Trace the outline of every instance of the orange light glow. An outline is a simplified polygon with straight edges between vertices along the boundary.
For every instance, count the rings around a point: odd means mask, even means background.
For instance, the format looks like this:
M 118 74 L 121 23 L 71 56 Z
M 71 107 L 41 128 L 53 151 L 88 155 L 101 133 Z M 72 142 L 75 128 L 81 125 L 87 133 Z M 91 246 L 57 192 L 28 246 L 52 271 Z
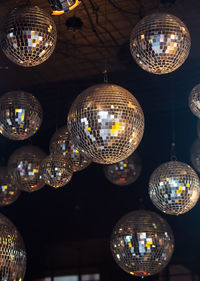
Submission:
M 60 10 L 62 11 L 53 11 L 52 14 L 54 16 L 63 15 L 64 14 L 64 10 Z

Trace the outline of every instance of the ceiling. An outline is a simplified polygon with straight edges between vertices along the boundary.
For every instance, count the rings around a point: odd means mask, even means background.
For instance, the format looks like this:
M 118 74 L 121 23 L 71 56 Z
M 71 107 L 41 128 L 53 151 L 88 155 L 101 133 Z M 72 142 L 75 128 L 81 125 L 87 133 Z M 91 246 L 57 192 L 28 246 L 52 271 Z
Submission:
M 129 276 L 121 271 L 114 262 L 109 251 L 109 239 L 113 226 L 120 217 L 126 213 L 141 207 L 140 198 L 143 197 L 145 208 L 160 212 L 155 209 L 150 201 L 147 188 L 149 177 L 155 168 L 162 163 L 169 160 L 172 137 L 172 128 L 175 127 L 176 151 L 179 160 L 190 164 L 189 153 L 191 144 L 197 136 L 196 127 L 196 119 L 187 107 L 188 95 L 192 87 L 200 81 L 200 54 L 199 50 L 200 42 L 199 32 L 200 26 L 200 2 L 196 0 L 161 1 L 151 0 L 114 0 L 110 1 L 86 0 L 74 12 L 54 18 L 58 31 L 58 41 L 55 51 L 48 61 L 39 66 L 31 68 L 24 68 L 13 64 L 0 52 L 0 76 L 1 94 L 9 90 L 24 89 L 34 94 L 41 102 L 44 113 L 43 123 L 38 133 L 29 140 L 20 142 L 12 141 L 0 136 L 0 162 L 5 165 L 10 154 L 18 147 L 31 143 L 40 147 L 48 153 L 49 140 L 55 130 L 66 123 L 67 113 L 74 98 L 83 90 L 93 84 L 103 82 L 103 73 L 106 61 L 109 74 L 109 80 L 126 88 L 132 92 L 141 104 L 145 115 L 145 134 L 138 150 L 141 156 L 143 164 L 142 174 L 136 183 L 124 188 L 120 188 L 111 184 L 105 179 L 101 165 L 93 164 L 85 170 L 74 175 L 71 182 L 64 188 L 56 190 L 47 186 L 39 191 L 30 194 L 24 192 L 14 204 L 1 210 L 16 224 L 25 239 L 28 255 L 27 274 L 25 280 L 30 281 L 35 276 L 48 275 L 55 271 L 72 272 L 92 270 L 98 270 L 102 272 L 103 280 L 113 281 L 130 280 Z M 129 38 L 131 30 L 141 17 L 159 9 L 159 5 L 161 10 L 166 10 L 180 17 L 189 28 L 192 40 L 192 49 L 189 57 L 182 67 L 171 74 L 159 76 L 148 73 L 139 68 L 132 59 L 129 49 Z M 192 211 L 184 215 L 177 217 L 163 215 L 168 221 L 174 230 L 176 242 L 176 249 L 171 263 L 184 264 L 194 272 L 199 272 L 200 251 L 196 251 L 199 244 L 200 223 L 199 216 L 199 202 Z M 68 29 L 65 24 L 67 19 L 73 16 L 79 17 L 83 23 L 82 28 L 78 30 Z M 0 16 L 2 20 L 7 11 L 21 1 L 1 0 Z M 47 0 L 30 1 L 50 12 Z M 155 276 L 150 280 L 156 280 Z
M 53 17 L 57 27 L 58 38 L 55 52 L 49 60 L 40 66 L 25 70 L 10 63 L 7 59 L 3 60 L 2 67 L 9 67 L 9 75 L 16 73 L 15 79 L 20 83 L 20 87 L 31 84 L 43 83 L 50 81 L 55 82 L 65 80 L 80 78 L 90 75 L 95 75 L 103 72 L 105 67 L 105 61 L 108 61 L 108 69 L 112 71 L 125 69 L 123 65 L 123 56 L 120 61 L 121 53 L 124 45 L 128 44 L 130 33 L 133 27 L 138 21 L 141 14 L 158 8 L 158 1 L 137 1 L 139 0 L 127 1 L 121 0 L 115 1 L 94 0 L 90 1 L 83 1 L 81 5 L 72 12 L 61 16 Z M 10 0 L 6 1 L 2 1 L 0 16 L 4 16 L 11 8 L 15 6 L 17 2 L 21 3 L 27 1 L 21 1 Z M 66 21 L 72 18 L 80 19 L 82 26 L 79 28 L 70 28 L 66 26 Z M 47 0 L 34 0 L 30 3 L 35 4 L 51 13 L 50 6 Z M 25 81 L 17 80 L 22 74 Z M 7 75 L 8 71 L 4 71 L 3 74 Z
M 7 88 L 6 80 L 10 80 L 10 86 L 20 88 L 35 84 L 41 84 L 51 82 L 57 82 L 77 79 L 99 74 L 103 72 L 105 68 L 105 61 L 109 72 L 120 71 L 125 72 L 130 61 L 129 42 L 130 33 L 132 29 L 142 16 L 158 10 L 163 10 L 168 11 L 177 15 L 189 26 L 192 37 L 196 40 L 194 35 L 197 30 L 197 25 L 200 21 L 198 12 L 200 4 L 198 1 L 177 0 L 174 4 L 159 4 L 159 0 L 134 0 L 130 1 L 126 0 L 86 0 L 72 12 L 61 16 L 53 17 L 57 26 L 58 38 L 55 51 L 49 60 L 39 66 L 31 68 L 24 68 L 13 64 L 1 53 L 0 53 L 1 69 L 0 81 L 2 86 L 2 90 Z M 7 12 L 18 3 L 26 2 L 26 0 L 9 0 L 5 1 L 1 0 L 1 9 L 0 14 L 2 21 Z M 83 24 L 80 29 L 66 27 L 66 21 L 73 17 L 79 18 Z M 51 13 L 48 0 L 32 0 L 31 3 L 37 5 Z M 191 60 L 194 56 L 199 56 L 198 47 L 194 44 Z M 173 1 L 160 1 L 163 2 L 175 2 Z

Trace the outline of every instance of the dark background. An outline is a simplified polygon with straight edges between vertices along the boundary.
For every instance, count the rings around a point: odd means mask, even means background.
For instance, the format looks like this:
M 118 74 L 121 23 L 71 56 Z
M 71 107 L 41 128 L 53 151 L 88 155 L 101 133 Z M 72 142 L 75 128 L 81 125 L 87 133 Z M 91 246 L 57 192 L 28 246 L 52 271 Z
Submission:
M 38 146 L 48 152 L 49 141 L 56 128 L 66 124 L 67 114 L 71 104 L 77 95 L 86 88 L 92 85 L 103 81 L 104 61 L 108 61 L 109 82 L 115 83 L 129 90 L 139 100 L 145 115 L 145 133 L 138 150 L 143 162 L 143 168 L 140 178 L 132 185 L 125 187 L 119 187 L 111 184 L 105 179 L 101 165 L 93 164 L 83 171 L 74 174 L 72 180 L 66 187 L 56 190 L 46 186 L 39 191 L 30 194 L 23 192 L 20 197 L 13 205 L 4 208 L 0 210 L 13 221 L 22 235 L 26 245 L 28 258 L 27 271 L 25 280 L 31 280 L 35 277 L 49 276 L 53 274 L 77 274 L 83 272 L 100 272 L 103 280 L 115 281 L 135 279 L 119 269 L 113 260 L 109 248 L 109 238 L 113 227 L 120 217 L 130 211 L 135 210 L 141 207 L 140 198 L 142 198 L 145 208 L 157 212 L 167 220 L 174 231 L 176 244 L 174 254 L 171 263 L 184 265 L 194 273 L 200 274 L 199 266 L 200 254 L 199 238 L 200 234 L 199 203 L 188 213 L 178 217 L 162 215 L 152 204 L 148 195 L 148 183 L 150 175 L 157 166 L 169 160 L 174 126 L 175 130 L 176 153 L 179 160 L 190 164 L 190 148 L 197 135 L 197 119 L 190 111 L 188 107 L 188 96 L 192 88 L 200 82 L 200 58 L 199 54 L 200 6 L 199 1 L 147 1 L 117 0 L 113 1 L 119 9 L 114 8 L 108 0 L 107 14 L 103 16 L 105 5 L 104 1 L 93 0 L 93 4 L 99 7 L 99 25 L 89 0 L 84 2 L 93 20 L 97 32 L 104 42 L 99 41 L 90 25 L 85 10 L 82 5 L 74 12 L 55 19 L 58 29 L 58 42 L 55 52 L 48 61 L 34 68 L 23 68 L 12 64 L 1 52 L 0 57 L 1 66 L 0 75 L 1 95 L 7 91 L 22 89 L 28 91 L 37 97 L 42 105 L 44 113 L 43 123 L 38 133 L 29 140 L 15 142 L 0 136 L 0 156 L 2 165 L 6 165 L 8 158 L 15 149 L 24 145 L 31 143 Z M 128 39 L 131 29 L 142 15 L 158 10 L 159 6 L 181 18 L 189 28 L 192 39 L 192 49 L 189 57 L 182 67 L 170 74 L 160 76 L 151 74 L 144 71 L 137 66 L 130 55 Z M 81 30 L 67 28 L 65 22 L 72 16 L 78 17 L 84 22 Z M 15 1 L 0 0 L 1 8 L 0 14 L 2 18 L 11 7 L 15 5 Z M 33 2 L 44 8 L 49 9 L 48 2 L 44 0 Z M 117 44 L 111 38 L 108 33 L 109 28 Z M 107 30 L 100 29 L 100 25 L 107 26 Z M 116 32 L 117 28 L 123 36 L 119 37 Z M 150 280 L 157 280 L 157 277 L 151 277 Z

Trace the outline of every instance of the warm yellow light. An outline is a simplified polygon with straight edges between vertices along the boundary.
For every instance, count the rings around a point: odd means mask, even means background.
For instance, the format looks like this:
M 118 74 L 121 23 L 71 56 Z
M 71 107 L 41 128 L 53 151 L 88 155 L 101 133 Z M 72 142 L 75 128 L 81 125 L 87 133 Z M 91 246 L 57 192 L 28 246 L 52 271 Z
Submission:
M 60 10 L 62 11 L 54 11 L 53 10 L 52 15 L 56 16 L 59 15 L 63 15 L 64 14 L 64 10 Z
M 69 9 L 70 11 L 77 7 L 81 2 L 82 1 L 76 0 L 76 2 L 73 6 L 69 7 Z
M 60 10 L 54 10 L 52 13 L 52 15 L 56 16 L 63 15 L 65 12 L 74 10 L 81 2 L 82 1 L 76 0 L 74 5 L 73 5 L 68 8 L 70 9 L 66 11 L 62 10 L 58 11 Z

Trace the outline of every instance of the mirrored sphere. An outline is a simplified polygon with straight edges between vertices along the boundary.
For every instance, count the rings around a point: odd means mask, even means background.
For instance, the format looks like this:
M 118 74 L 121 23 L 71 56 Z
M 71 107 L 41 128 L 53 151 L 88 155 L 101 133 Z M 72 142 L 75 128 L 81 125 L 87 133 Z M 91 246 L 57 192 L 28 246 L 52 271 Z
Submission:
M 196 171 L 200 173 L 200 140 L 198 139 L 196 139 L 193 143 L 191 147 L 190 154 L 190 158 L 192 165 Z
M 133 183 L 137 180 L 140 175 L 142 167 L 141 160 L 139 156 L 135 151 L 132 155 L 127 158 L 126 159 L 114 164 L 104 166 L 104 173 L 107 179 L 112 183 L 116 185 L 123 186 L 125 186 Z
M 71 156 L 72 168 L 73 172 L 81 171 L 90 165 L 92 161 L 82 153 L 80 153 L 78 149 L 73 144 L 68 131 L 67 126 L 63 126 L 56 131 L 52 137 L 50 143 L 50 153 L 63 155 L 65 157 L 69 155 Z
M 144 130 L 144 117 L 143 112 L 138 102 L 130 92 L 120 86 L 104 83 L 106 84 L 101 84 L 95 85 L 83 91 L 75 100 L 70 109 L 68 117 L 68 128 L 75 146 L 95 162 L 102 164 L 111 164 L 123 160 L 133 153 L 139 144 L 142 138 Z
M 55 188 L 58 188 L 64 186 L 71 180 L 73 173 L 71 166 L 70 158 L 68 158 L 68 160 L 61 155 L 52 154 L 48 156 L 42 161 L 41 168 L 41 175 L 46 184 L 47 184 Z
M 161 217 L 155 213 L 143 210 L 140 210 L 129 213 L 120 219 L 114 228 L 111 238 L 111 251 L 116 262 L 122 269 L 132 275 L 141 277 L 153 275 L 161 271 L 168 263 L 173 253 L 174 247 L 174 239 L 172 230 L 166 221 Z
M 33 192 L 42 188 L 45 184 L 43 180 L 40 175 L 40 166 L 42 161 L 46 156 L 46 154 L 39 148 L 35 146 L 29 145 L 20 148 L 15 151 L 14 152 L 10 157 L 8 161 L 8 170 L 11 180 L 14 184 L 17 184 L 20 190 L 28 192 Z
M 130 40 L 130 45 L 131 53 L 134 59 L 139 66 L 143 69 L 149 72 L 156 74 L 164 74 L 169 73 L 177 69 L 184 63 L 188 56 L 190 51 L 191 43 L 190 35 L 188 30 L 184 23 L 178 18 L 173 15 L 164 13 L 155 13 L 157 14 L 152 14 L 145 17 L 135 26 L 132 32 Z
M 189 98 L 189 104 L 190 110 L 191 110 L 193 114 L 199 118 L 200 118 L 200 84 L 198 84 L 198 85 L 194 87 L 190 93 Z
M 19 6 L 11 10 L 8 14 L 4 22 L 2 30 L 1 43 L 2 49 L 6 56 L 13 62 L 21 66 L 30 67 L 38 65 L 42 63 L 48 59 L 53 52 L 55 48 L 57 37 L 56 27 L 54 22 L 52 18 L 43 10 L 36 6 L 26 5 L 28 6 Z
M 197 202 L 199 198 L 200 192 L 200 184 L 199 179 L 195 171 L 188 165 L 184 163 L 176 161 L 170 161 L 159 166 L 152 174 L 150 178 L 149 185 L 149 194 L 152 201 L 155 206 L 160 210 L 165 213 L 173 215 L 179 215 L 187 212 L 194 207 Z
M 0 280 L 5 281 L 3 280 L 12 281 L 22 281 L 24 278 L 25 273 L 26 269 L 26 253 L 24 243 L 22 238 L 20 234 L 16 228 L 10 220 L 4 216 L 5 215 L 0 214 L 0 247 L 1 251 L 0 274 Z
M 6 167 L 0 167 L 0 205 L 1 207 L 12 204 L 13 203 L 16 201 L 20 194 L 20 191 L 17 185 L 13 183 L 11 183 L 11 180 L 8 174 L 8 171 Z
M 23 140 L 28 138 L 35 134 L 39 129 L 42 122 L 43 117 L 43 113 L 42 108 L 38 100 L 34 96 L 29 93 L 21 91 L 13 91 L 5 94 L 0 98 L 0 133 L 6 137 L 13 140 Z

